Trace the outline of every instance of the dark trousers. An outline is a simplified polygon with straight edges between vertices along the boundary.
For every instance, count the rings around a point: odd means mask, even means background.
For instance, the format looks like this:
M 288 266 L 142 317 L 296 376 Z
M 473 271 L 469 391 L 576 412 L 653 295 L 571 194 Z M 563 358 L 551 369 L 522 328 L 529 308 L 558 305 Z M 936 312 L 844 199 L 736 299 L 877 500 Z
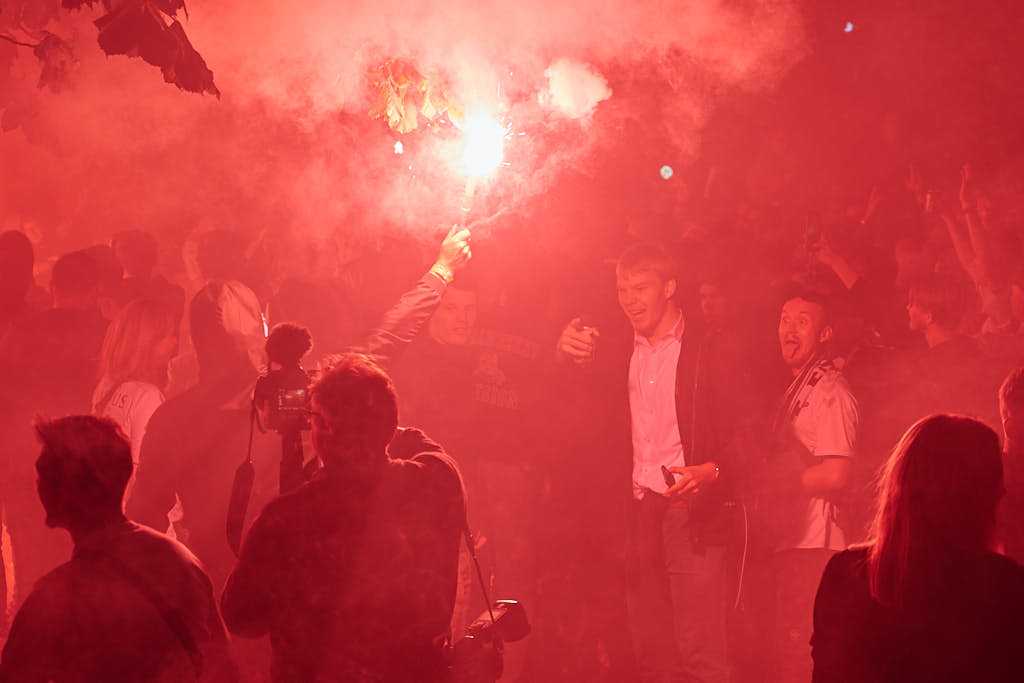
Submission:
M 642 500 L 633 502 L 628 563 L 628 613 L 636 658 L 642 681 L 654 683 L 703 682 L 725 683 L 729 677 L 726 655 L 726 614 L 725 591 L 726 547 L 721 545 L 696 546 L 691 539 L 689 507 L 682 501 L 670 502 L 657 494 L 649 493 Z
M 805 683 L 811 680 L 812 664 L 810 649 L 813 621 L 813 606 L 817 590 L 824 568 L 834 551 L 823 549 L 790 549 L 776 553 L 773 559 L 775 591 L 775 651 L 777 675 L 774 679 L 780 683 Z

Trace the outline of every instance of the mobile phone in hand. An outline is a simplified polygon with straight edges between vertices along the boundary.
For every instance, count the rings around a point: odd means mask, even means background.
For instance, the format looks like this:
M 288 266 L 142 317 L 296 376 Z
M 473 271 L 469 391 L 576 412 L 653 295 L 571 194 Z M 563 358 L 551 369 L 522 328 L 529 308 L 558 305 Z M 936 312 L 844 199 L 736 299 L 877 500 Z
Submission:
M 664 464 L 661 468 L 661 472 L 664 480 L 667 486 L 671 488 L 673 486 L 677 483 L 674 475 Z

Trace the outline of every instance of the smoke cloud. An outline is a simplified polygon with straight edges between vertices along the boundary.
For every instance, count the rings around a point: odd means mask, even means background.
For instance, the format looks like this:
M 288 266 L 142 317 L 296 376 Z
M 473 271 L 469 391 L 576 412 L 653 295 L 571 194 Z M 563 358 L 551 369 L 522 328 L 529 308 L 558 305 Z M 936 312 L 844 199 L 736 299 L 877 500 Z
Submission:
M 544 71 L 549 83 L 547 89 L 541 93 L 541 103 L 551 107 L 568 117 L 574 119 L 582 118 L 592 113 L 599 103 L 609 98 L 612 93 L 604 77 L 596 73 L 587 65 L 578 63 L 565 59 L 559 59 Z
M 64 14 L 43 28 L 70 42 L 77 56 L 68 87 L 58 92 L 37 89 L 40 66 L 30 50 L 0 43 L 0 99 L 6 130 L 0 137 L 0 228 L 38 227 L 42 251 L 50 253 L 106 238 L 114 229 L 145 227 L 178 244 L 194 229 L 213 226 L 235 227 L 253 238 L 262 231 L 319 238 L 343 230 L 406 230 L 426 235 L 457 218 L 465 181 L 438 158 L 452 134 L 418 130 L 401 136 L 368 115 L 374 94 L 367 73 L 388 58 L 399 58 L 444 78 L 452 98 L 465 109 L 485 108 L 510 126 L 506 163 L 478 193 L 473 212 L 480 218 L 514 210 L 551 187 L 563 172 L 582 165 L 599 165 L 608 143 L 636 124 L 666 131 L 666 143 L 688 159 L 698 151 L 700 130 L 722 93 L 770 88 L 806 51 L 800 14 L 791 0 L 614 1 L 589 4 L 554 0 L 518 2 L 452 0 L 433 2 L 389 0 L 299 3 L 195 0 L 183 25 L 214 74 L 222 99 L 185 93 L 163 82 L 159 71 L 137 59 L 105 56 L 96 45 L 96 9 Z

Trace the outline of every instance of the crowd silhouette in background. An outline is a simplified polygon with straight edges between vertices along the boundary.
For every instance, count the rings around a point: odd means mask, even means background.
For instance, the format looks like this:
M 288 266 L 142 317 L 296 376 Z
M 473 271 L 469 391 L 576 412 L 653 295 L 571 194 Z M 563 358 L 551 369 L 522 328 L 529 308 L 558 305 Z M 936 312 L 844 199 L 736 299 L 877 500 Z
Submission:
M 6 646 L 0 680 L 271 680 L 422 681 L 442 677 L 438 648 L 450 625 L 456 636 L 485 606 L 460 536 L 467 516 L 489 594 L 523 600 L 534 624 L 532 636 L 505 649 L 506 681 L 814 681 L 1011 680 L 1022 670 L 1012 639 L 1022 621 L 1024 534 L 1024 374 L 1024 241 L 1012 207 L 998 202 L 975 167 L 965 164 L 954 197 L 932 192 L 914 164 L 852 206 L 826 206 L 779 236 L 792 248 L 752 260 L 742 238 L 761 220 L 746 204 L 709 215 L 717 230 L 680 232 L 639 226 L 575 259 L 546 256 L 543 236 L 509 257 L 484 245 L 469 266 L 470 233 L 455 227 L 431 262 L 415 240 L 368 250 L 359 259 L 322 245 L 302 259 L 266 259 L 281 243 L 247 240 L 244 225 L 192 234 L 183 244 L 162 244 L 142 227 L 112 235 L 108 243 L 44 257 L 21 231 L 0 233 L 0 401 Z M 266 365 L 266 335 L 286 320 L 308 327 L 315 347 L 304 361 L 315 377 L 306 455 L 323 469 L 303 488 L 277 499 L 282 440 L 253 419 L 252 389 Z M 255 485 L 240 559 L 234 555 L 224 532 L 235 469 L 251 452 Z M 370 418 L 353 425 L 351 401 L 365 401 Z M 373 413 L 397 395 L 397 419 Z

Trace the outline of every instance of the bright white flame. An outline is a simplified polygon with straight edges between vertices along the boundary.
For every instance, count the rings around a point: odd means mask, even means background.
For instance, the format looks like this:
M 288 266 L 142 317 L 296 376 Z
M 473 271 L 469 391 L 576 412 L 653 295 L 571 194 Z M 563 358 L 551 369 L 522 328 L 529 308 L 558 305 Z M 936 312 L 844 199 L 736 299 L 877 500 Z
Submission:
M 395 142 L 393 147 L 395 155 L 402 155 L 404 152 L 404 146 L 401 140 Z
M 476 114 L 466 118 L 462 128 L 462 169 L 465 174 L 474 177 L 480 177 L 488 175 L 497 169 L 503 161 L 504 141 L 507 133 L 505 128 L 496 120 L 483 114 Z

